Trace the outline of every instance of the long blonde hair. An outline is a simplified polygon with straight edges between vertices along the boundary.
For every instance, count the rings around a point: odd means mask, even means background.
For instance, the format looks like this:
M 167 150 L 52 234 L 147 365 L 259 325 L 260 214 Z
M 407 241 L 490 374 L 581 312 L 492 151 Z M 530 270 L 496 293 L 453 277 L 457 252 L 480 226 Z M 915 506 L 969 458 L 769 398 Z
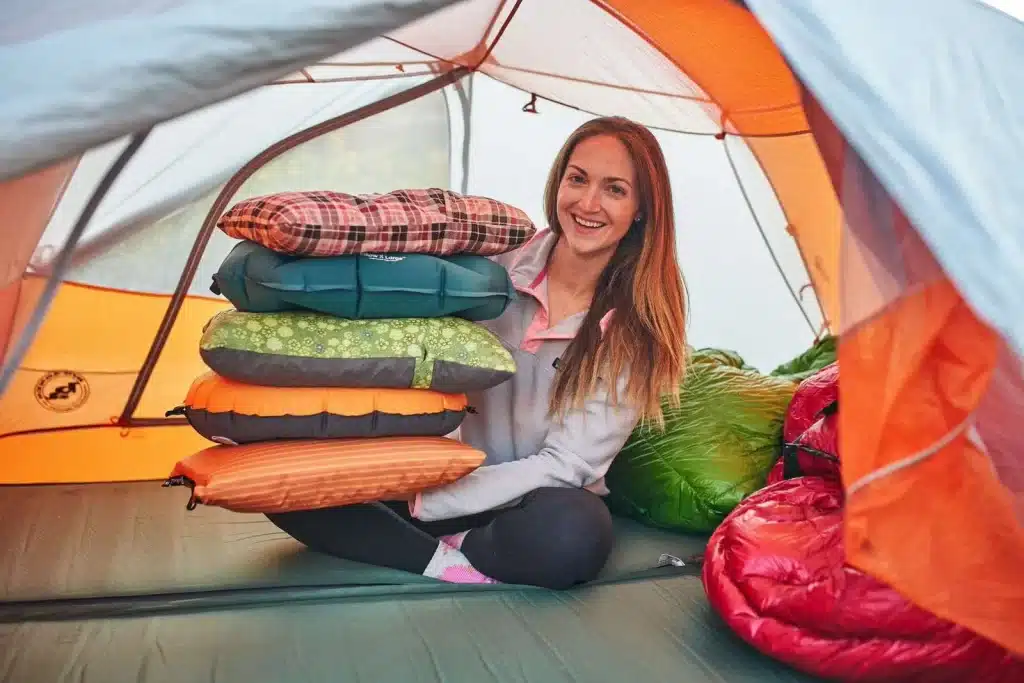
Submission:
M 625 145 L 635 168 L 641 220 L 633 223 L 599 278 L 589 311 L 562 357 L 551 398 L 551 412 L 558 414 L 581 405 L 603 379 L 608 383 L 613 404 L 625 401 L 641 410 L 641 421 L 664 425 L 661 399 L 667 397 L 675 406 L 686 364 L 686 322 L 687 310 L 684 281 L 675 257 L 675 222 L 668 168 L 660 145 L 649 129 L 622 117 L 605 117 L 589 120 L 572 133 L 561 148 L 549 172 L 544 199 L 546 218 L 553 232 L 561 237 L 556 208 L 558 190 L 572 154 L 579 142 L 597 135 L 613 135 Z M 599 322 L 610 309 L 615 309 L 606 332 L 602 335 Z M 628 373 L 623 397 L 618 395 L 617 378 Z

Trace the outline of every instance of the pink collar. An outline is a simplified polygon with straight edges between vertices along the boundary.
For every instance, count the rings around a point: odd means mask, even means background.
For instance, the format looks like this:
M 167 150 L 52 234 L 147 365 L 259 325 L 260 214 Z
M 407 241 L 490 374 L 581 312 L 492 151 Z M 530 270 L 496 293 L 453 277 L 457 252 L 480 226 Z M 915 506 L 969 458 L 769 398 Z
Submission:
M 509 275 L 517 291 L 534 297 L 540 305 L 540 309 L 531 326 L 541 326 L 546 332 L 544 339 L 572 339 L 578 331 L 586 312 L 581 312 L 562 321 L 552 329 L 547 329 L 548 306 L 547 287 L 547 264 L 549 256 L 558 239 L 557 235 L 548 228 L 536 233 L 532 239 L 518 249 L 509 270 Z M 612 308 L 599 320 L 602 333 L 606 332 L 608 325 L 614 313 Z

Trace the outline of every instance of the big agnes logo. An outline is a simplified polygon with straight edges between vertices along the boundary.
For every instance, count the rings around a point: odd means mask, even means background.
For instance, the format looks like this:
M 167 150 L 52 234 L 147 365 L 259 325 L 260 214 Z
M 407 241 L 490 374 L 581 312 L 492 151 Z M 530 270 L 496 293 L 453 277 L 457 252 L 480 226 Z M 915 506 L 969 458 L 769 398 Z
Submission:
M 49 371 L 35 383 L 34 394 L 37 401 L 41 406 L 53 412 L 64 413 L 74 411 L 86 403 L 90 395 L 90 387 L 85 377 L 78 373 L 68 370 Z

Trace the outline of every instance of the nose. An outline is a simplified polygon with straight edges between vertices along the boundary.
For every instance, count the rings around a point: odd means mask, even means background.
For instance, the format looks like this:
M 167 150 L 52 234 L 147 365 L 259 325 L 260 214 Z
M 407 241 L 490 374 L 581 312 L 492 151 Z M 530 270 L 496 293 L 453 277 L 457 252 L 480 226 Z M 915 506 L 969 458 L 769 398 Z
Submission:
M 591 213 L 597 212 L 600 208 L 600 199 L 599 188 L 595 185 L 590 185 L 583 193 L 578 202 L 581 209 L 586 212 Z

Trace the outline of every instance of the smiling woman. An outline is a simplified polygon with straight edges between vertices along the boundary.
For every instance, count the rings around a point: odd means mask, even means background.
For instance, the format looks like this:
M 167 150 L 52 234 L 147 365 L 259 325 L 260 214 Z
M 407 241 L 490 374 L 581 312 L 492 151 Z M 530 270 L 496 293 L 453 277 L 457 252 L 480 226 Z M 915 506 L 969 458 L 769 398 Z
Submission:
M 563 367 L 552 394 L 552 408 L 575 407 L 596 385 L 599 371 L 625 380 L 625 399 L 647 419 L 662 424 L 660 397 L 677 395 L 678 382 L 684 371 L 686 303 L 682 276 L 677 262 L 675 224 L 669 175 L 660 144 L 649 130 L 622 117 L 604 117 L 585 122 L 568 139 L 554 162 L 546 187 L 545 210 L 552 231 L 560 237 L 552 251 L 548 276 L 549 307 L 555 316 L 588 310 L 578 333 L 562 357 Z M 612 386 L 611 401 L 618 402 L 618 386 Z
M 458 583 L 516 583 L 563 589 L 595 579 L 607 560 L 613 544 L 611 517 L 600 496 L 608 494 L 603 477 L 640 420 L 662 423 L 661 396 L 677 396 L 685 359 L 683 283 L 675 254 L 675 230 L 667 168 L 659 143 L 649 130 L 625 118 L 595 118 L 572 133 L 555 158 L 546 183 L 545 208 L 549 227 L 517 250 L 497 257 L 521 295 L 495 320 L 482 321 L 512 352 L 518 371 L 505 382 L 467 395 L 475 410 L 461 422 L 460 440 L 487 455 L 483 466 L 454 482 L 422 492 L 408 500 L 270 515 L 275 524 L 311 548 L 364 563 L 379 564 Z

